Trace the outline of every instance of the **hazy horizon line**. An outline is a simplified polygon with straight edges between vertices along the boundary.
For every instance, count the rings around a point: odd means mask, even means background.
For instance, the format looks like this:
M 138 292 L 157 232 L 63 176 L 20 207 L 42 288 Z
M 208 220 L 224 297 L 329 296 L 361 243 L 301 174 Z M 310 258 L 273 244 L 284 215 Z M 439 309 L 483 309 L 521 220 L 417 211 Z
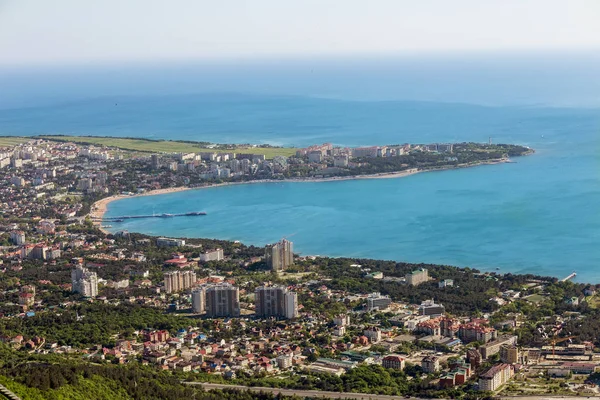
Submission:
M 394 52 L 368 52 L 326 53 L 284 54 L 238 55 L 189 58 L 182 57 L 162 58 L 134 58 L 106 59 L 102 58 L 94 59 L 68 60 L 37 62 L 4 62 L 0 59 L 0 69 L 70 68 L 85 67 L 92 67 L 97 68 L 123 66 L 159 66 L 204 64 L 208 66 L 228 65 L 240 63 L 244 65 L 260 65 L 265 63 L 282 62 L 282 63 L 319 61 L 331 62 L 348 60 L 357 61 L 373 61 L 379 59 L 387 61 L 394 61 L 428 59 L 441 59 L 456 60 L 478 58 L 482 60 L 495 57 L 508 58 L 534 59 L 540 57 L 572 55 L 579 57 L 600 59 L 600 47 L 583 47 L 571 48 L 536 48 L 495 49 L 431 50 L 415 51 L 411 50 Z

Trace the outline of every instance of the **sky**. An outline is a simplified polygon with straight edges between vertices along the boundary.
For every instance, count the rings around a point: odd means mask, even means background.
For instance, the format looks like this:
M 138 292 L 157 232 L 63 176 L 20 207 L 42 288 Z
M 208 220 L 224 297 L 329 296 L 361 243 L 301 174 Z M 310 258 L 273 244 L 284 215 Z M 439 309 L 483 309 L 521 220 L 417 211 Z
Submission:
M 192 60 L 339 55 L 426 53 L 470 51 L 591 50 L 600 48 L 600 0 L 295 0 L 125 0 L 82 1 L 78 0 L 0 0 L 0 65 L 36 66 L 53 64 L 106 63 L 125 61 L 149 61 Z

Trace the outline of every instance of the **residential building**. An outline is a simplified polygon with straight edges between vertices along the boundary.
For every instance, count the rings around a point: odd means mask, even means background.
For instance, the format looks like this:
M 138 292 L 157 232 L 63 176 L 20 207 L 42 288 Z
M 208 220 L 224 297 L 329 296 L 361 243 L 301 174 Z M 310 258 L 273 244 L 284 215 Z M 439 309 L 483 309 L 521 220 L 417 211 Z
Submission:
M 13 231 L 11 232 L 10 233 L 10 241 L 16 245 L 20 246 L 26 243 L 26 239 L 25 234 L 23 231 Z
M 481 364 L 482 363 L 482 359 L 481 355 L 477 349 L 472 349 L 472 348 L 467 350 L 466 357 L 467 361 L 472 365 L 474 369 L 478 368 Z
M 506 345 L 515 345 L 517 341 L 517 336 L 513 335 L 502 335 L 496 339 L 485 344 L 480 346 L 479 350 L 484 360 L 491 356 L 500 352 L 501 346 Z
M 405 275 L 405 277 L 407 284 L 415 286 L 428 281 L 429 280 L 428 271 L 427 269 L 423 268 L 419 268 L 419 269 Z
M 333 319 L 333 323 L 337 326 L 345 326 L 350 325 L 350 316 L 347 314 L 342 314 L 335 316 Z
M 333 333 L 335 336 L 342 337 L 346 334 L 346 326 L 336 326 L 333 331 Z
M 500 345 L 500 359 L 503 363 L 512 364 L 517 364 L 519 361 L 519 351 L 517 346 L 513 345 Z
M 321 151 L 312 151 L 308 153 L 308 161 L 311 163 L 320 163 L 323 159 L 323 155 Z
M 364 336 L 368 338 L 370 343 L 377 343 L 381 341 L 382 337 L 382 333 L 380 328 L 374 326 L 368 328 L 363 331 Z
M 457 373 L 455 372 L 450 372 L 440 377 L 438 385 L 442 388 L 449 388 L 455 386 L 456 382 L 456 377 Z
M 382 366 L 385 368 L 397 369 L 398 370 L 403 370 L 405 366 L 405 360 L 402 356 L 392 354 L 387 356 L 383 358 L 382 362 Z
M 501 386 L 510 380 L 514 373 L 514 366 L 507 364 L 500 364 L 493 366 L 484 373 L 479 377 L 479 391 L 495 391 Z
M 205 293 L 204 288 L 197 288 L 192 290 L 191 298 L 192 302 L 192 311 L 195 313 L 201 313 L 205 312 L 206 308 L 206 297 Z
M 440 323 L 441 335 L 449 337 L 454 337 L 456 336 L 460 326 L 460 324 L 458 320 L 454 318 L 445 317 L 440 319 Z
M 368 295 L 367 300 L 367 312 L 378 310 L 384 310 L 388 308 L 391 303 L 391 298 L 386 295 L 384 296 L 377 292 L 375 292 Z
M 20 288 L 19 295 L 19 305 L 20 305 L 25 308 L 29 308 L 33 306 L 35 301 L 35 287 L 31 285 L 25 285 Z
M 235 317 L 240 316 L 239 289 L 231 284 L 225 283 L 214 285 L 206 287 L 206 313 L 207 317 L 215 318 L 216 317 Z
M 218 248 L 213 250 L 208 250 L 202 253 L 201 252 L 199 257 L 201 262 L 216 261 L 220 261 L 224 259 L 224 255 L 223 250 L 222 248 Z
M 55 224 L 51 221 L 47 220 L 41 220 L 38 224 L 36 228 L 37 231 L 44 234 L 54 234 L 56 228 Z
M 353 157 L 357 158 L 364 157 L 377 157 L 379 152 L 380 152 L 380 148 L 376 146 L 371 146 L 373 147 L 358 147 L 353 149 L 352 152 Z
M 344 155 L 339 155 L 334 157 L 334 167 L 339 167 L 344 168 L 348 167 L 349 158 L 348 155 Z
M 418 309 L 418 313 L 421 315 L 439 316 L 445 314 L 445 307 L 440 304 L 436 304 L 432 298 L 431 300 L 427 300 L 422 302 Z
M 422 359 L 421 364 L 422 369 L 426 373 L 434 373 L 438 371 L 440 369 L 439 360 L 437 357 L 433 356 L 427 356 Z
M 458 337 L 465 343 L 469 343 L 475 341 L 486 343 L 497 338 L 497 331 L 493 328 L 484 326 L 477 322 L 471 322 L 461 325 L 458 332 Z
M 155 170 L 160 168 L 160 159 L 158 154 L 152 154 L 151 157 L 151 163 L 152 169 L 156 169 Z
M 96 272 L 91 272 L 79 264 L 75 269 L 71 271 L 72 290 L 73 292 L 82 294 L 87 297 L 96 297 L 98 294 L 98 278 Z
M 415 331 L 421 333 L 428 335 L 432 335 L 437 336 L 441 335 L 440 317 L 439 318 L 431 319 L 424 321 L 418 323 Z
M 21 187 L 25 185 L 26 183 L 25 179 L 21 177 L 17 176 L 15 176 L 10 179 L 10 183 L 18 187 Z
M 191 288 L 196 282 L 196 272 L 189 270 L 184 271 L 178 271 L 168 272 L 164 274 L 164 280 L 165 290 L 168 294 L 177 292 Z
M 270 269 L 274 271 L 282 271 L 293 265 L 294 261 L 293 254 L 293 242 L 289 241 L 284 238 L 280 242 L 273 244 L 267 245 L 265 248 L 265 258 L 266 262 Z
M 431 317 L 429 316 L 412 316 L 404 320 L 404 321 L 403 327 L 410 331 L 415 331 L 417 328 L 419 323 L 431 319 Z
M 291 367 L 292 367 L 293 361 L 293 354 L 288 354 L 290 355 L 281 355 L 276 358 L 276 360 L 277 364 L 280 369 L 287 369 Z
M 47 257 L 48 247 L 45 246 L 41 244 L 34 246 L 31 252 L 30 257 L 34 259 L 41 260 L 45 260 L 49 257 Z
M 185 246 L 185 240 L 181 239 L 177 239 L 161 237 L 156 239 L 156 245 L 159 247 L 178 247 Z
M 440 288 L 451 287 L 454 285 L 454 281 L 451 279 L 443 279 L 445 280 L 441 280 L 438 284 L 439 289 Z
M 290 291 L 285 287 L 279 286 L 262 286 L 255 289 L 255 304 L 256 316 L 261 317 L 277 317 L 289 319 L 296 318 L 298 317 L 297 293 Z

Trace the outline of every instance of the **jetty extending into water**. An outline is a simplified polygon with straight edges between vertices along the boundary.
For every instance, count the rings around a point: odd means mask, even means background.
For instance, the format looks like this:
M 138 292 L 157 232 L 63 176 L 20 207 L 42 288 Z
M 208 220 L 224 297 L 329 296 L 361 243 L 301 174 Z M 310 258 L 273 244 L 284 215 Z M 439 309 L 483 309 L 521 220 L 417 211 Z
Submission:
M 577 276 L 576 272 L 574 272 L 572 273 L 566 277 L 560 280 L 561 282 L 565 282 L 574 278 Z
M 208 214 L 205 212 L 202 211 L 198 212 L 192 212 L 172 214 L 168 213 L 147 215 L 130 215 L 110 217 L 105 217 L 101 218 L 102 221 L 106 221 L 123 222 L 124 220 L 131 219 L 159 218 L 168 218 L 190 216 L 204 216 Z

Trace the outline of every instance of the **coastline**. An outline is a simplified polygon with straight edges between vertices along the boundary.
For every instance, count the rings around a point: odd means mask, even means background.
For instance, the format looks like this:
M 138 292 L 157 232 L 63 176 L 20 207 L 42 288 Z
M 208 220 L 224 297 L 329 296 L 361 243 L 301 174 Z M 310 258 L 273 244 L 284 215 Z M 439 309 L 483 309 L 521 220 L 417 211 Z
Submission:
M 371 179 L 386 179 L 401 178 L 425 172 L 431 172 L 467 168 L 485 165 L 493 165 L 507 163 L 511 163 L 511 159 L 497 159 L 475 163 L 477 164 L 462 164 L 437 168 L 421 170 L 417 168 L 401 171 L 385 173 L 358 175 L 311 178 L 294 178 L 278 180 L 276 179 L 265 179 L 237 182 L 227 182 L 194 187 L 175 187 L 158 189 L 136 194 L 123 194 L 115 195 L 99 200 L 92 205 L 90 213 L 86 216 L 92 218 L 93 225 L 106 234 L 111 233 L 102 227 L 102 220 L 111 202 L 127 198 L 160 195 L 185 191 L 227 186 L 284 182 L 326 182 Z

